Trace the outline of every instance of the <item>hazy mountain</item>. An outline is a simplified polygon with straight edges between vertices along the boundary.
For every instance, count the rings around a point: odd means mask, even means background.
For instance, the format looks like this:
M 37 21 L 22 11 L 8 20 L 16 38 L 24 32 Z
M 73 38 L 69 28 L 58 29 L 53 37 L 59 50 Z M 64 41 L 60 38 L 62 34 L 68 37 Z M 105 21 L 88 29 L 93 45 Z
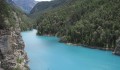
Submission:
M 16 4 L 12 1 L 14 0 L 6 0 L 6 2 L 12 5 L 14 5 Z
M 33 0 L 13 0 L 17 6 L 18 6 L 26 12 L 29 13 L 32 8 L 34 7 L 37 2 Z

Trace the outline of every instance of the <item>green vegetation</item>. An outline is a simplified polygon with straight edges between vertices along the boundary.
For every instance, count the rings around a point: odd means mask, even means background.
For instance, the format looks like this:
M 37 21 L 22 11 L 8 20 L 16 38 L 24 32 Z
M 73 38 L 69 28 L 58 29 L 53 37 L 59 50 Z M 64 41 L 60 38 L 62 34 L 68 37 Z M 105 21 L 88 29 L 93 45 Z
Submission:
M 32 20 L 26 15 L 28 14 L 26 14 L 19 9 L 20 8 L 13 6 L 15 5 L 10 4 L 10 5 L 5 2 L 5 0 L 0 0 L 0 29 L 9 29 L 11 27 L 15 27 L 16 21 L 14 13 L 14 11 L 17 15 L 18 19 L 22 19 L 17 22 L 21 25 L 20 26 L 21 30 L 24 30 L 31 29 L 33 25 Z
M 17 15 L 21 20 L 20 22 L 19 20 L 21 30 L 23 31 L 32 29 L 33 25 L 33 20 L 31 18 L 30 19 L 26 13 L 25 13 L 19 8 L 12 5 L 11 6 L 13 11 L 17 13 Z
M 21 58 L 17 58 L 16 62 L 17 60 L 17 63 L 21 63 L 20 64 L 25 60 Z
M 53 0 L 55 1 L 52 1 L 48 2 L 50 1 L 41 2 L 37 3 L 33 9 L 32 9 L 30 13 L 32 14 L 37 12 L 41 12 L 47 10 L 57 8 L 60 6 L 64 5 L 65 4 L 69 1 L 71 0 Z
M 38 34 L 41 35 L 47 34 L 61 37 L 61 41 L 75 43 L 79 44 L 83 44 L 87 45 L 100 47 L 105 48 L 115 48 L 116 44 L 116 41 L 120 35 L 120 0 L 67 0 L 67 1 L 63 6 L 51 9 L 47 12 L 46 11 L 42 14 L 39 15 L 39 18 L 37 18 Z
M 17 67 L 13 70 L 22 70 L 19 68 L 21 67 L 17 65 Z
M 0 29 L 2 29 L 6 28 L 6 24 L 4 23 L 5 17 L 9 17 L 9 15 L 10 15 L 8 10 L 10 10 L 9 6 L 8 6 L 4 0 L 0 0 Z
M 34 8 L 30 11 L 30 14 L 31 18 L 38 18 L 39 16 L 37 15 L 41 15 L 41 14 L 46 12 L 47 11 L 52 10 L 56 8 L 60 7 L 72 1 L 70 0 L 53 0 L 55 1 L 46 2 L 48 1 L 44 2 L 40 2 L 36 4 Z

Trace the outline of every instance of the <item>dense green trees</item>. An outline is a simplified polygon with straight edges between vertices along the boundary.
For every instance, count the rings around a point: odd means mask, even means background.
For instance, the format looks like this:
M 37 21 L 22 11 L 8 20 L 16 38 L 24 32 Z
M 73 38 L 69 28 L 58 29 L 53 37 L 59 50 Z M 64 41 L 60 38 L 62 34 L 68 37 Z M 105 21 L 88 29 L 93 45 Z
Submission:
M 12 11 L 16 12 L 17 15 L 20 20 L 19 19 L 19 24 L 22 31 L 27 30 L 29 30 L 33 28 L 33 20 L 30 18 L 29 18 L 28 14 L 27 14 L 21 9 L 14 4 L 10 4 L 10 6 L 12 10 Z M 13 16 L 12 14 L 11 17 Z M 12 20 L 14 20 L 13 18 Z M 12 23 L 14 23 L 13 21 Z M 13 1 L 13 3 L 14 3 L 14 2 Z
M 0 0 L 0 29 L 4 29 L 8 28 L 9 30 L 9 28 L 14 26 L 16 24 L 16 20 L 14 15 L 14 11 L 17 15 L 19 20 L 20 19 L 22 19 L 18 21 L 20 22 L 18 22 L 20 25 L 21 30 L 25 30 L 30 29 L 33 27 L 32 19 L 31 19 L 26 15 L 28 14 L 26 14 L 19 8 L 14 5 L 16 4 L 9 3 L 11 4 L 7 4 L 5 0 Z
M 87 45 L 100 47 L 105 48 L 113 48 L 117 45 L 115 45 L 116 40 L 120 35 L 120 11 L 120 0 L 71 0 L 70 2 L 65 5 L 61 6 L 63 7 L 56 8 L 47 12 L 46 12 L 41 15 L 40 16 L 37 21 L 38 29 L 38 34 L 42 35 L 47 34 L 59 36 L 61 37 L 62 41 L 66 42 L 70 42 L 80 44 L 85 44 Z
M 10 11 L 8 6 L 4 0 L 0 0 L 0 29 L 2 29 L 6 28 L 6 24 L 4 22 L 5 17 L 8 17 L 9 15 L 9 11 Z

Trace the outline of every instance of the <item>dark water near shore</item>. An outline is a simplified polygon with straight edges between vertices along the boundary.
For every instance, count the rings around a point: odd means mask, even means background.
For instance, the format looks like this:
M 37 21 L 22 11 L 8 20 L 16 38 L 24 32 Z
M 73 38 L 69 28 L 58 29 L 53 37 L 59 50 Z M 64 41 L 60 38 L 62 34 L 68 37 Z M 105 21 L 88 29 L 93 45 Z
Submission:
M 29 65 L 31 69 L 32 70 L 120 70 L 120 57 L 118 56 L 113 55 L 112 52 L 108 51 L 103 51 L 95 49 L 83 48 L 85 47 L 71 46 L 63 43 L 59 43 L 59 38 L 54 37 L 42 36 L 37 36 L 36 33 L 38 31 L 34 30 L 31 30 L 33 31 L 29 31 L 23 32 L 21 33 L 26 46 L 26 48 L 25 49 L 28 55 L 29 59 L 30 60 Z

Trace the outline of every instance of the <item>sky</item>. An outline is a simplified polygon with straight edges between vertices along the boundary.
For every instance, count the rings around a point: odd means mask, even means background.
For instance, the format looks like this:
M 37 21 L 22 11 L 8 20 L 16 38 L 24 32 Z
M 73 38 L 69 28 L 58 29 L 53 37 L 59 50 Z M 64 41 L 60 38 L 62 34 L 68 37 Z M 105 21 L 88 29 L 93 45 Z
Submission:
M 37 1 L 52 1 L 50 0 L 34 0 Z

